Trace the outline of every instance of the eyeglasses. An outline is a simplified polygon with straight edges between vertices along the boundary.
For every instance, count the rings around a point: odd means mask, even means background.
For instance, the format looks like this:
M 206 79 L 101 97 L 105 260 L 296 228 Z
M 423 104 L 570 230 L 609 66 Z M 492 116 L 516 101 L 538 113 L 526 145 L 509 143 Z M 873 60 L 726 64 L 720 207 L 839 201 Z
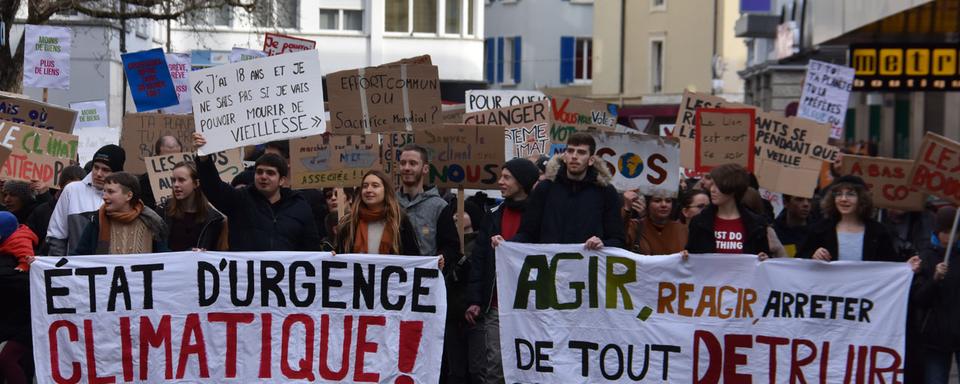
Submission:
M 854 191 L 834 191 L 832 194 L 834 198 L 840 198 L 842 197 L 850 199 L 854 199 L 858 197 L 858 194 Z
M 702 210 L 703 209 L 708 205 L 706 204 L 699 204 L 695 205 L 691 205 L 687 206 L 688 210 L 690 208 L 697 208 Z

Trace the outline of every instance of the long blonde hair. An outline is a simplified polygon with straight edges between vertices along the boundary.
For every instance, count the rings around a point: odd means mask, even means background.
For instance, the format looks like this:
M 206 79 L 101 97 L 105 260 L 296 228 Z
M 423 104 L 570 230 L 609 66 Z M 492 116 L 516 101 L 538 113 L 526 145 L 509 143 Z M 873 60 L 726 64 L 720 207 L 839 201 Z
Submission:
M 392 181 L 384 172 L 377 170 L 370 170 L 365 173 L 361 180 L 365 180 L 370 175 L 375 176 L 381 180 L 384 190 L 384 208 L 386 212 L 386 224 L 385 231 L 391 231 L 392 235 L 391 253 L 400 255 L 401 249 L 400 229 L 404 214 L 398 202 Z M 338 228 L 338 236 L 343 236 L 342 244 L 345 252 L 351 252 L 353 245 L 357 228 L 360 221 L 360 209 L 362 204 L 364 204 L 362 197 L 362 186 L 361 188 L 360 195 L 355 198 L 350 213 L 341 218 Z

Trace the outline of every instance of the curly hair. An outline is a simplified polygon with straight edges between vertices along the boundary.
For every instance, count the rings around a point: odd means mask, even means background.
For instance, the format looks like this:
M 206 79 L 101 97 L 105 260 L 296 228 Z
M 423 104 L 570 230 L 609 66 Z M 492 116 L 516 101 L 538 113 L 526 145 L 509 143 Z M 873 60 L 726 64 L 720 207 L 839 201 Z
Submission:
M 836 220 L 840 220 L 840 213 L 836 206 L 834 193 L 846 189 L 854 191 L 857 195 L 857 202 L 856 211 L 857 217 L 864 221 L 868 220 L 871 218 L 874 207 L 872 197 L 867 188 L 861 184 L 841 182 L 833 185 L 826 189 L 820 203 L 822 212 L 825 217 L 831 219 Z

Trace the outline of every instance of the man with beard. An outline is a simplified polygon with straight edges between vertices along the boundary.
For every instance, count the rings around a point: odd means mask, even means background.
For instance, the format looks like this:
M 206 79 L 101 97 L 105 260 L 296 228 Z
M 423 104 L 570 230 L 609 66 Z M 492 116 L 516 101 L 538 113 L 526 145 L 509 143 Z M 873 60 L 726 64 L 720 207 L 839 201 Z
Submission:
M 625 234 L 620 214 L 620 197 L 611 183 L 612 177 L 602 161 L 595 157 L 596 143 L 593 137 L 586 133 L 579 132 L 570 136 L 564 153 L 553 157 L 546 166 L 545 178 L 534 189 L 517 235 L 510 241 L 530 243 L 584 243 L 585 249 L 596 250 L 605 246 L 625 247 Z M 500 245 L 498 239 L 494 239 L 494 246 Z
M 437 236 L 438 221 L 443 210 L 447 206 L 447 202 L 441 197 L 436 186 L 425 186 L 425 179 L 429 172 L 428 153 L 424 147 L 410 143 L 401 148 L 400 162 L 401 184 L 400 189 L 397 193 L 398 200 L 401 206 L 406 212 L 417 234 L 421 255 L 428 255 L 432 256 L 438 254 Z
M 528 197 L 539 177 L 539 171 L 535 164 L 527 159 L 516 158 L 509 161 L 502 167 L 498 185 L 504 200 L 502 204 L 492 209 L 480 228 L 473 252 L 467 288 L 468 307 L 464 317 L 471 327 L 468 332 L 471 377 L 477 378 L 479 383 L 498 383 L 504 381 L 500 353 L 498 308 L 495 283 L 495 253 L 491 244 L 513 239 L 519 228 L 522 216 L 528 203 Z

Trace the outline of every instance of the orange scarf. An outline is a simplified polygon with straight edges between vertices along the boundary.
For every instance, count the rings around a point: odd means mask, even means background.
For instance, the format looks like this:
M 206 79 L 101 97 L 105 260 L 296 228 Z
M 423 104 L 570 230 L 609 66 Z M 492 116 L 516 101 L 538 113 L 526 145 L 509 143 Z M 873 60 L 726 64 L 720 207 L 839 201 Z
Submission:
M 98 212 L 99 220 L 99 240 L 102 241 L 109 242 L 110 236 L 111 221 L 115 220 L 122 223 L 129 223 L 137 219 L 145 207 L 142 202 L 137 202 L 132 208 L 132 210 L 122 213 L 117 213 L 113 212 L 107 213 L 105 209 L 105 205 L 102 205 Z
M 368 246 L 368 223 L 386 219 L 386 212 L 384 206 L 381 206 L 376 210 L 368 208 L 365 204 L 360 204 L 359 211 L 359 219 L 354 236 L 353 253 L 370 253 Z M 393 253 L 392 248 L 393 236 L 391 222 L 387 221 L 384 227 L 383 233 L 380 240 L 378 254 L 388 254 Z

